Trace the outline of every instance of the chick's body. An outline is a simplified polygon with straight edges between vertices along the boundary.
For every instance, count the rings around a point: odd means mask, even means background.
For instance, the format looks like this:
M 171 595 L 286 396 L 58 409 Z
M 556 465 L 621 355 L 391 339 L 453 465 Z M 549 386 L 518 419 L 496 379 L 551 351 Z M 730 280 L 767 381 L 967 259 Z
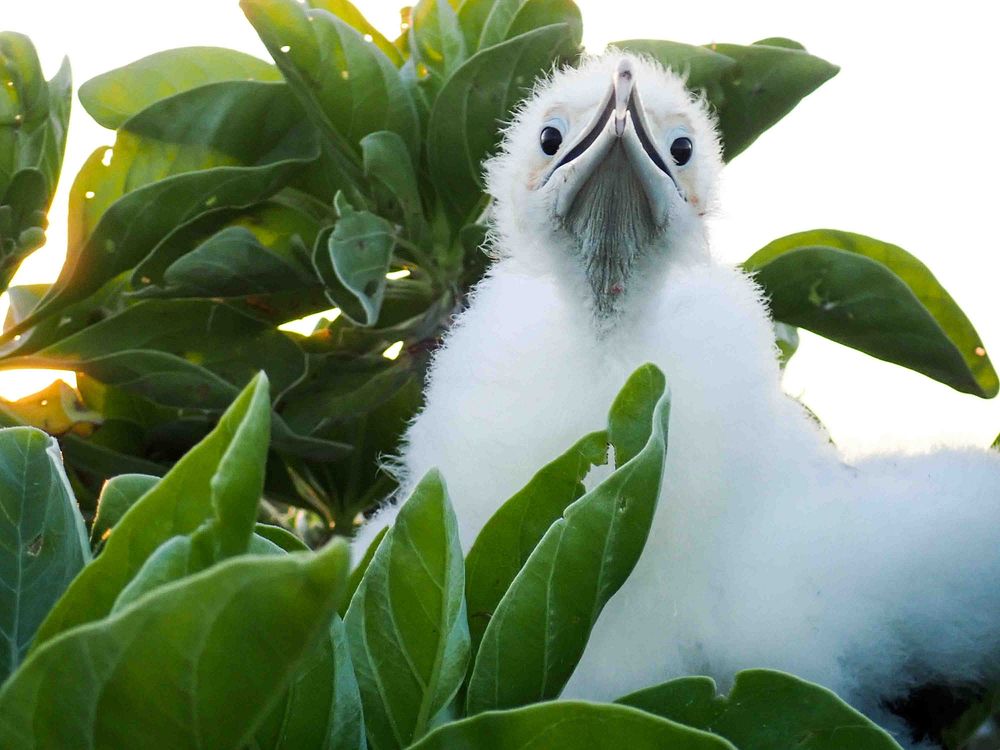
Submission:
M 649 361 L 663 370 L 671 392 L 669 444 L 659 505 L 644 552 L 630 578 L 604 609 L 564 696 L 607 700 L 678 675 L 710 674 L 725 687 L 736 670 L 755 667 L 778 668 L 823 684 L 885 724 L 893 720 L 879 705 L 926 681 L 961 682 L 1000 676 L 1000 454 L 973 450 L 946 450 L 920 456 L 881 455 L 848 466 L 802 407 L 782 392 L 771 320 L 759 290 L 744 273 L 710 259 L 698 205 L 707 203 L 705 176 L 670 176 L 688 199 L 671 205 L 669 220 L 655 247 L 636 251 L 613 315 L 595 315 L 595 286 L 577 268 L 573 242 L 559 249 L 559 229 L 543 230 L 544 208 L 518 201 L 519 174 L 508 164 L 528 140 L 534 111 L 548 105 L 544 89 L 522 112 L 489 174 L 496 198 L 497 261 L 433 359 L 424 408 L 407 433 L 399 464 L 405 489 L 435 466 L 446 479 L 466 551 L 488 518 L 541 467 L 586 433 L 604 427 L 608 407 L 632 370 Z M 671 75 L 635 60 L 638 81 L 658 80 L 687 112 L 697 148 L 708 141 L 699 112 Z M 595 70 L 604 75 L 612 64 L 597 59 L 583 71 L 563 74 L 568 89 Z M 380 527 L 391 511 L 371 523 L 368 536 Z

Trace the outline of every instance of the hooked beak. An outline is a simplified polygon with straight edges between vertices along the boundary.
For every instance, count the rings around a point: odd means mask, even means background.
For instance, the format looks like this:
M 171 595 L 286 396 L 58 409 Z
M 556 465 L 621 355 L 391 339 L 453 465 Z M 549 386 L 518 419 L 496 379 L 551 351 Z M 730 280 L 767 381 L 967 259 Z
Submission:
M 657 227 L 661 228 L 666 225 L 669 209 L 669 193 L 675 191 L 682 199 L 686 199 L 669 167 L 650 136 L 650 131 L 636 86 L 631 60 L 622 57 L 616 69 L 603 107 L 542 180 L 540 189 L 551 183 L 559 191 L 555 205 L 555 214 L 564 220 L 570 212 L 581 188 L 602 165 L 610 152 L 618 145 L 623 148 L 631 167 L 642 186 Z

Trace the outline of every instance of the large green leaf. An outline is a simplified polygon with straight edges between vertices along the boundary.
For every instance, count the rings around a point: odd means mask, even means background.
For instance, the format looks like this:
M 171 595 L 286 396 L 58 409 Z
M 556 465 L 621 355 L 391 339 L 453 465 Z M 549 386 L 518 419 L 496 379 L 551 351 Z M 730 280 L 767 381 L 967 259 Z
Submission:
M 13 672 L 27 651 L 37 629 L 50 609 L 76 575 L 91 558 L 84 523 L 64 472 L 57 442 L 43 432 L 29 427 L 12 427 L 0 431 L 0 683 Z
M 770 298 L 771 312 L 778 321 L 798 326 L 884 360 L 913 369 L 965 393 L 989 398 L 997 394 L 1000 383 L 980 338 L 970 321 L 925 265 L 900 247 L 855 233 L 822 229 L 793 234 L 774 241 L 743 262 Z
M 341 165 L 352 164 L 356 167 L 360 141 L 366 134 L 388 129 L 402 137 L 413 155 L 418 153 L 420 134 L 415 106 L 393 63 L 374 43 L 366 41 L 359 31 L 325 10 L 312 10 L 293 0 L 242 0 L 241 6 L 310 116 L 325 135 L 334 155 Z
M 427 145 L 430 176 L 454 224 L 460 227 L 474 220 L 483 201 L 482 162 L 497 146 L 500 136 L 499 126 L 509 117 L 513 108 L 529 90 L 536 77 L 548 70 L 560 55 L 573 55 L 580 42 L 572 25 L 561 23 L 540 28 L 479 52 L 466 61 L 449 79 L 438 96 L 431 112 Z
M 338 201 L 340 218 L 331 231 L 321 234 L 322 241 L 317 243 L 313 260 L 316 271 L 325 284 L 326 292 L 332 303 L 336 305 L 357 325 L 372 326 L 378 321 L 387 283 L 386 274 L 390 269 L 393 248 L 395 244 L 392 224 L 369 211 L 356 211 L 344 201 Z
M 101 126 L 116 130 L 132 117 L 156 102 L 203 85 L 233 80 L 280 81 L 282 76 L 274 66 L 245 53 L 229 49 L 213 47 L 188 47 L 158 52 L 102 74 L 82 84 L 79 91 L 80 103 Z
M 397 47 L 371 24 L 357 8 L 347 0 L 308 0 L 308 5 L 313 8 L 328 11 L 355 29 L 367 38 L 371 37 L 371 43 L 375 44 L 397 67 L 402 64 L 404 58 Z
M 490 712 L 442 726 L 414 746 L 412 750 L 548 750 L 555 748 L 598 750 L 734 750 L 733 745 L 721 738 L 665 720 L 645 712 L 611 704 L 559 701 L 545 703 L 507 711 Z
M 565 510 L 564 516 L 549 528 L 499 603 L 483 635 L 467 691 L 468 714 L 518 706 L 558 696 L 583 653 L 593 626 L 604 605 L 629 576 L 644 546 L 655 511 L 662 479 L 670 403 L 662 373 L 648 363 L 632 374 L 625 389 L 658 380 L 659 390 L 647 391 L 656 401 L 650 437 L 642 451 Z
M 482 528 L 466 558 L 466 598 L 474 655 L 487 626 L 504 594 L 548 529 L 560 518 L 567 507 L 585 494 L 583 480 L 593 466 L 607 463 L 608 435 L 602 431 L 588 434 L 562 455 L 539 470 L 525 487 L 505 502 Z
M 270 413 L 267 378 L 261 375 L 245 388 L 209 435 L 185 455 L 158 483 L 130 508 L 113 528 L 100 555 L 78 575 L 39 629 L 35 647 L 71 628 L 106 616 L 121 592 L 151 554 L 164 542 L 172 537 L 189 534 L 209 518 L 234 516 L 227 538 L 219 541 L 229 553 L 241 551 L 236 529 L 248 520 L 251 529 L 255 518 L 246 518 L 247 496 L 252 496 L 254 508 L 262 485 Z
M 844 702 L 829 690 L 784 673 L 766 670 L 748 670 L 737 674 L 729 696 L 717 696 L 715 682 L 707 677 L 685 677 L 633 693 L 617 701 L 685 725 L 712 732 L 728 739 L 740 750 L 772 750 L 779 748 L 802 750 L 900 750 L 898 746 L 886 732 Z
M 3 368 L 56 367 L 84 372 L 105 384 L 119 386 L 161 405 L 223 410 L 255 373 L 265 368 L 277 395 L 295 384 L 305 373 L 305 355 L 288 336 L 268 325 L 242 314 L 230 306 L 210 300 L 146 300 L 30 355 L 8 358 L 1 363 Z
M 256 746 L 262 750 L 364 750 L 366 746 L 361 702 L 358 685 L 353 669 L 344 625 L 338 616 L 334 615 L 328 632 L 314 652 L 307 658 L 293 679 L 287 693 L 257 731 L 255 736 Z
M 318 157 L 318 142 L 284 83 L 233 81 L 202 86 L 158 102 L 124 123 L 109 162 L 106 148 L 95 152 L 78 175 L 71 194 L 69 244 L 66 263 L 54 286 L 30 316 L 4 334 L 8 339 L 38 321 L 93 293 L 118 274 L 130 269 L 180 226 L 209 211 L 250 205 L 276 192 L 298 167 Z
M 306 257 L 300 257 L 300 242 L 311 246 L 321 225 L 308 213 L 282 200 L 271 200 L 234 214 L 214 212 L 187 226 L 185 232 L 175 232 L 140 263 L 132 274 L 134 285 L 145 285 L 136 296 L 201 297 L 241 297 L 299 290 L 318 284 Z
M 269 708 L 289 684 L 302 658 L 310 654 L 326 633 L 342 592 L 348 561 L 346 546 L 335 542 L 319 553 L 237 558 L 195 576 L 164 586 L 110 617 L 78 627 L 33 652 L 20 671 L 0 690 L 0 746 L 29 750 L 72 747 L 210 748 L 224 750 L 243 747 Z
M 688 88 L 704 91 L 717 115 L 725 159 L 729 161 L 749 146 L 765 131 L 785 116 L 806 96 L 839 72 L 838 67 L 807 53 L 802 46 L 789 40 L 769 39 L 750 45 L 721 44 L 715 43 L 699 47 L 666 41 L 646 39 L 614 42 L 611 46 L 652 57 L 665 66 L 686 75 Z
M 442 478 L 435 470 L 425 476 L 401 509 L 395 523 L 380 544 L 352 600 L 345 619 L 353 661 L 360 686 L 370 747 L 374 750 L 406 747 L 429 730 L 433 718 L 451 702 L 462 683 L 470 647 L 464 600 L 464 572 L 456 522 Z

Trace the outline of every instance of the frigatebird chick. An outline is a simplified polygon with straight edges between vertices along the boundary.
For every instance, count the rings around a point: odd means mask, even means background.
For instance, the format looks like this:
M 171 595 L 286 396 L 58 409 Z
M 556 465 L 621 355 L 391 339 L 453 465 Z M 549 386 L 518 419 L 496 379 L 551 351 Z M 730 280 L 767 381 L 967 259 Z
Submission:
M 714 204 L 722 165 L 718 136 L 706 104 L 686 90 L 681 78 L 647 60 L 611 52 L 552 75 L 518 111 L 487 171 L 495 262 L 432 360 L 424 408 L 409 428 L 398 464 L 404 495 L 430 467 L 439 467 L 448 484 L 466 550 L 490 516 L 542 466 L 587 432 L 604 427 L 608 407 L 632 370 L 649 361 L 663 370 L 673 396 L 663 493 L 643 556 L 626 584 L 607 605 L 564 696 L 607 700 L 678 675 L 709 674 L 724 688 L 738 669 L 758 667 L 781 669 L 827 686 L 886 727 L 904 729 L 883 706 L 926 682 L 961 683 L 1000 678 L 1000 454 L 971 449 L 941 450 L 923 455 L 875 455 L 848 465 L 801 406 L 783 393 L 772 324 L 762 292 L 745 273 L 711 258 L 704 219 Z M 390 508 L 362 529 L 362 545 L 395 514 Z

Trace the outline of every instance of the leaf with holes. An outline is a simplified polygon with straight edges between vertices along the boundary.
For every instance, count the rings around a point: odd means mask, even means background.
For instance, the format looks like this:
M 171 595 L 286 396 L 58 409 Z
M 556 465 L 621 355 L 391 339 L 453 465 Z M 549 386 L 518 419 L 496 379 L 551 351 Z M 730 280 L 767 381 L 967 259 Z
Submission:
M 186 455 L 126 512 L 110 533 L 101 554 L 83 570 L 49 614 L 40 629 L 35 648 L 70 628 L 105 617 L 110 612 L 115 600 L 146 560 L 162 543 L 175 536 L 189 534 L 209 518 L 218 517 L 226 529 L 220 540 L 220 549 L 231 554 L 240 551 L 244 525 L 252 529 L 262 484 L 270 415 L 267 378 L 260 376 L 247 386 L 220 420 L 218 426 Z
M 58 747 L 143 747 L 151 750 L 197 747 L 231 750 L 244 747 L 272 705 L 287 688 L 302 662 L 326 635 L 342 592 L 349 556 L 345 544 L 333 543 L 317 554 L 275 555 L 237 558 L 161 588 L 110 617 L 78 627 L 34 651 L 17 674 L 0 689 L 0 745 L 28 750 Z
M 403 56 L 394 44 L 372 25 L 354 5 L 346 0 L 307 0 L 309 6 L 315 9 L 328 11 L 363 35 L 366 40 L 370 37 L 372 43 L 378 47 L 395 66 L 400 66 L 403 62 Z
M 0 684 L 15 670 L 27 651 L 41 622 L 72 580 L 91 558 L 84 523 L 64 471 L 57 441 L 40 431 L 29 427 L 13 427 L 0 430 Z
M 156 103 L 124 124 L 108 163 L 106 149 L 94 153 L 77 178 L 71 194 L 69 245 L 66 264 L 55 284 L 32 314 L 4 334 L 6 338 L 90 295 L 120 273 L 130 269 L 178 227 L 208 211 L 251 205 L 277 191 L 296 168 L 318 157 L 318 143 L 284 84 L 241 81 L 206 85 Z M 245 122 L 254 122 L 255 128 L 246 129 Z
M 393 63 L 375 44 L 368 42 L 358 30 L 325 10 L 312 10 L 293 0 L 242 0 L 241 7 L 310 117 L 325 135 L 330 154 L 340 166 L 356 176 L 359 172 L 357 161 L 360 141 L 366 134 L 389 129 L 402 137 L 412 155 L 418 154 L 420 136 L 416 108 Z
M 748 670 L 736 674 L 734 684 L 728 696 L 717 696 L 715 682 L 707 677 L 685 677 L 635 692 L 616 701 L 678 723 L 711 732 L 727 739 L 741 750 L 768 750 L 793 747 L 799 750 L 831 750 L 836 747 L 854 750 L 900 750 L 890 735 L 844 702 L 829 690 L 784 673 L 767 670 Z
M 504 594 L 548 529 L 560 518 L 567 507 L 586 493 L 582 482 L 592 467 L 607 463 L 608 437 L 605 431 L 588 434 L 562 455 L 539 470 L 524 488 L 507 500 L 482 528 L 466 558 L 466 596 L 474 656 L 487 626 Z
M 987 398 L 997 394 L 1000 383 L 980 338 L 967 317 L 926 266 L 900 247 L 865 236 L 843 231 L 821 229 L 789 235 L 774 241 L 743 262 L 745 270 L 752 272 L 770 300 L 772 315 L 779 321 L 804 328 L 875 357 L 907 367 L 964 392 Z
M 427 732 L 437 714 L 451 702 L 463 681 L 469 650 L 469 635 L 466 621 L 462 556 L 454 516 L 443 481 L 435 470 L 426 475 L 404 504 L 394 524 L 380 544 L 350 604 L 345 621 L 364 708 L 369 745 L 374 750 L 406 747 Z
M 387 283 L 386 274 L 390 269 L 395 240 L 392 225 L 384 219 L 367 211 L 355 211 L 343 201 L 338 205 L 340 219 L 331 231 L 320 235 L 315 251 L 314 264 L 318 274 L 326 286 L 327 297 L 357 325 L 372 326 L 378 321 Z
M 658 381 L 650 436 L 643 449 L 588 493 L 568 507 L 562 517 L 548 529 L 501 600 L 485 630 L 468 685 L 467 708 L 469 715 L 557 698 L 580 658 L 598 615 L 631 572 L 645 544 L 660 491 L 666 448 L 666 434 L 669 418 L 669 398 L 662 374 L 653 365 L 644 365 L 628 382 Z

